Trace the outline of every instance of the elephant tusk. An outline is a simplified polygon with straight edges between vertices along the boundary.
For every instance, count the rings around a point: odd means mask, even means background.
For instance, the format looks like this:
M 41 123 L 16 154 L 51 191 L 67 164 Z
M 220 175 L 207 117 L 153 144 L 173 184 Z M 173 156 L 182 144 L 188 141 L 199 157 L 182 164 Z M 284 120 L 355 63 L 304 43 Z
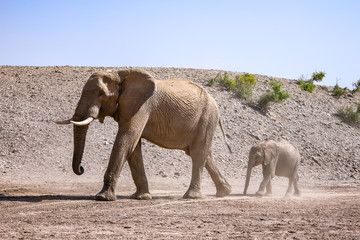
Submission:
M 93 117 L 89 117 L 83 121 L 79 122 L 73 121 L 71 120 L 70 122 L 75 125 L 78 126 L 86 126 L 90 124 L 94 119 Z
M 57 121 L 53 121 L 54 123 L 62 125 L 70 124 L 72 119 L 73 118 L 71 118 L 67 120 Z

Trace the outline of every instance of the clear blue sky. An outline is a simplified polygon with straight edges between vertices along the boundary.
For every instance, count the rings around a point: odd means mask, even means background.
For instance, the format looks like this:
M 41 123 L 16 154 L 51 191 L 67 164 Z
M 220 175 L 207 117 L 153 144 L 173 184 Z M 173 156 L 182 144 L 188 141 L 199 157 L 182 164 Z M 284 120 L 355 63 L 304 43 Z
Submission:
M 202 0 L 124 1 L 98 0 L 0 0 L 0 65 L 28 65 L 45 66 L 62 65 L 85 66 L 133 66 L 156 67 L 184 67 L 228 70 L 261 74 L 277 77 L 284 77 L 297 80 L 302 74 L 309 77 L 315 71 L 325 71 L 327 74 L 322 84 L 333 86 L 338 78 L 340 87 L 353 88 L 352 83 L 360 79 L 360 1 L 340 0 L 293 0 L 281 1 L 277 0 L 259 1 Z

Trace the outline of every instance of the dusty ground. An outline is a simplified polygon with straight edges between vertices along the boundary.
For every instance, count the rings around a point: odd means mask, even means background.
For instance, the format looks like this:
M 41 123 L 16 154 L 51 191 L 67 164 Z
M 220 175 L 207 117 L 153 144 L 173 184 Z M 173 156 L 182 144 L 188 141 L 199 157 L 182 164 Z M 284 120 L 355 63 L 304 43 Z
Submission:
M 114 202 L 100 202 L 93 200 L 93 196 L 102 186 L 98 183 L 64 184 L 9 186 L 0 186 L 2 190 L 0 197 L 0 239 L 359 239 L 360 233 L 360 200 L 359 184 L 349 183 L 334 187 L 329 185 L 313 187 L 302 186 L 302 196 L 288 199 L 282 198 L 286 188 L 286 182 L 275 180 L 278 184 L 272 197 L 258 198 L 252 195 L 245 196 L 241 194 L 242 186 L 235 185 L 234 193 L 224 198 L 214 198 L 214 187 L 209 184 L 204 184 L 204 198 L 200 200 L 184 200 L 180 198 L 187 188 L 176 183 L 160 181 L 150 182 L 154 199 L 147 201 L 132 200 L 127 197 L 133 190 L 123 184 L 118 185 L 118 200 Z M 250 188 L 250 192 L 255 192 L 258 180 Z
M 128 196 L 135 190 L 127 164 L 123 170 L 116 189 L 118 200 L 114 202 L 99 202 L 94 200 L 94 195 L 102 188 L 102 179 L 112 147 L 117 127 L 112 119 L 106 118 L 104 124 L 94 122 L 89 128 L 83 163 L 85 174 L 76 177 L 71 168 L 72 146 L 72 127 L 54 125 L 51 121 L 71 118 L 85 81 L 92 73 L 109 68 L 83 67 L 28 67 L 0 66 L 0 239 L 360 239 L 360 129 L 345 124 L 335 114 L 340 106 L 355 106 L 360 100 L 360 94 L 347 94 L 339 99 L 331 97 L 331 88 L 318 87 L 313 95 L 303 91 L 291 80 L 278 78 L 292 97 L 283 103 L 272 106 L 267 113 L 262 113 L 222 89 L 205 86 L 208 80 L 216 76 L 218 70 L 181 69 L 171 68 L 145 68 L 158 79 L 177 77 L 189 79 L 203 85 L 217 102 L 233 154 L 228 152 L 218 130 L 216 134 L 213 147 L 213 155 L 217 165 L 232 186 L 234 192 L 226 198 L 214 198 L 215 189 L 207 173 L 203 177 L 203 200 L 182 200 L 190 180 L 191 160 L 181 151 L 162 149 L 146 141 L 142 142 L 145 167 L 154 199 L 150 201 L 129 200 Z M 286 179 L 274 178 L 274 193 L 272 197 L 258 198 L 252 195 L 242 196 L 248 152 L 252 145 L 266 138 L 290 140 L 299 150 L 302 157 L 299 173 L 302 194 L 300 198 L 283 199 L 287 184 Z M 257 84 L 254 90 L 254 100 L 269 89 L 270 76 L 257 76 Z M 253 172 L 249 193 L 255 193 L 260 182 L 261 168 L 256 168 Z

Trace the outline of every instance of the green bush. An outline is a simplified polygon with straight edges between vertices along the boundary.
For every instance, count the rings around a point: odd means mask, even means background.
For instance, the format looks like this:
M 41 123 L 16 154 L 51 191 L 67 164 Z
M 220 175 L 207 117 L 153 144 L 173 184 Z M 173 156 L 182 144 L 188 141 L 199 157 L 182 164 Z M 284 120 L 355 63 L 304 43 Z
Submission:
M 302 89 L 311 93 L 314 91 L 315 87 L 314 81 L 317 82 L 321 82 L 325 76 L 326 74 L 325 72 L 321 71 L 319 72 L 315 72 L 313 73 L 311 78 L 310 79 L 306 80 L 304 76 L 301 76 L 296 82 Z
M 229 91 L 236 93 L 237 96 L 246 100 L 251 100 L 252 96 L 252 90 L 256 83 L 255 77 L 256 76 L 251 74 L 247 73 L 240 75 L 235 76 L 235 79 L 231 78 L 228 73 L 223 73 L 225 74 L 218 73 L 216 77 L 214 79 L 210 79 L 208 83 L 211 86 L 215 86 L 219 85 L 224 87 Z
M 352 91 L 353 93 L 358 92 L 360 92 L 360 78 L 358 81 L 352 84 L 354 88 Z
M 347 89 L 345 86 L 345 88 L 341 88 L 336 82 L 336 84 L 333 90 L 333 95 L 339 98 L 341 96 L 345 94 Z
M 326 74 L 325 72 L 321 71 L 319 72 L 314 72 L 312 75 L 311 81 L 312 79 L 312 81 L 321 82 L 325 76 Z
M 210 86 L 215 86 L 219 85 L 225 87 L 228 91 L 232 91 L 235 89 L 236 85 L 236 81 L 230 77 L 228 73 L 224 73 L 224 75 L 223 75 L 220 73 L 218 73 L 216 77 L 212 79 L 210 79 L 208 83 L 209 83 Z
M 281 102 L 290 97 L 291 97 L 289 93 L 285 91 L 282 91 L 281 88 L 283 84 L 281 82 L 273 80 L 273 81 L 270 82 L 270 84 L 273 90 L 272 92 L 266 93 L 261 96 L 258 102 L 258 106 L 262 109 L 267 109 L 270 104 L 270 103 L 275 102 L 273 103 L 280 102 Z
M 256 84 L 256 82 L 255 75 L 249 74 L 250 73 L 246 73 L 242 75 L 237 75 L 235 78 L 237 85 L 235 89 L 235 93 L 241 98 L 247 100 L 251 100 L 252 98 L 252 92 L 253 88 Z
M 315 88 L 315 84 L 312 81 L 308 80 L 298 80 L 297 82 L 298 86 L 299 84 L 301 88 L 306 91 L 311 93 L 313 92 Z
M 230 77 L 228 73 L 225 73 L 223 78 L 220 80 L 220 84 L 225 87 L 228 91 L 233 91 L 236 87 L 237 83 L 236 82 L 234 79 Z
M 213 87 L 217 86 L 218 82 L 217 81 L 217 77 L 216 77 L 214 78 L 213 78 L 208 81 L 208 85 Z
M 342 120 L 350 125 L 357 126 L 355 127 L 360 127 L 360 103 L 358 103 L 356 113 L 355 110 L 354 112 L 352 107 L 341 107 L 337 112 L 339 116 Z

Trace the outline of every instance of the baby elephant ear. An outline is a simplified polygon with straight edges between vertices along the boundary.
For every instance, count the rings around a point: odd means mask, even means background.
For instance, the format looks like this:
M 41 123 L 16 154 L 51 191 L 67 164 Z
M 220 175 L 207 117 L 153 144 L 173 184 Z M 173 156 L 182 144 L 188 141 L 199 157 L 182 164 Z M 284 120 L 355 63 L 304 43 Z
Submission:
M 277 148 L 276 143 L 271 141 L 272 142 L 267 142 L 264 147 L 264 165 L 268 165 L 269 164 L 277 158 Z

